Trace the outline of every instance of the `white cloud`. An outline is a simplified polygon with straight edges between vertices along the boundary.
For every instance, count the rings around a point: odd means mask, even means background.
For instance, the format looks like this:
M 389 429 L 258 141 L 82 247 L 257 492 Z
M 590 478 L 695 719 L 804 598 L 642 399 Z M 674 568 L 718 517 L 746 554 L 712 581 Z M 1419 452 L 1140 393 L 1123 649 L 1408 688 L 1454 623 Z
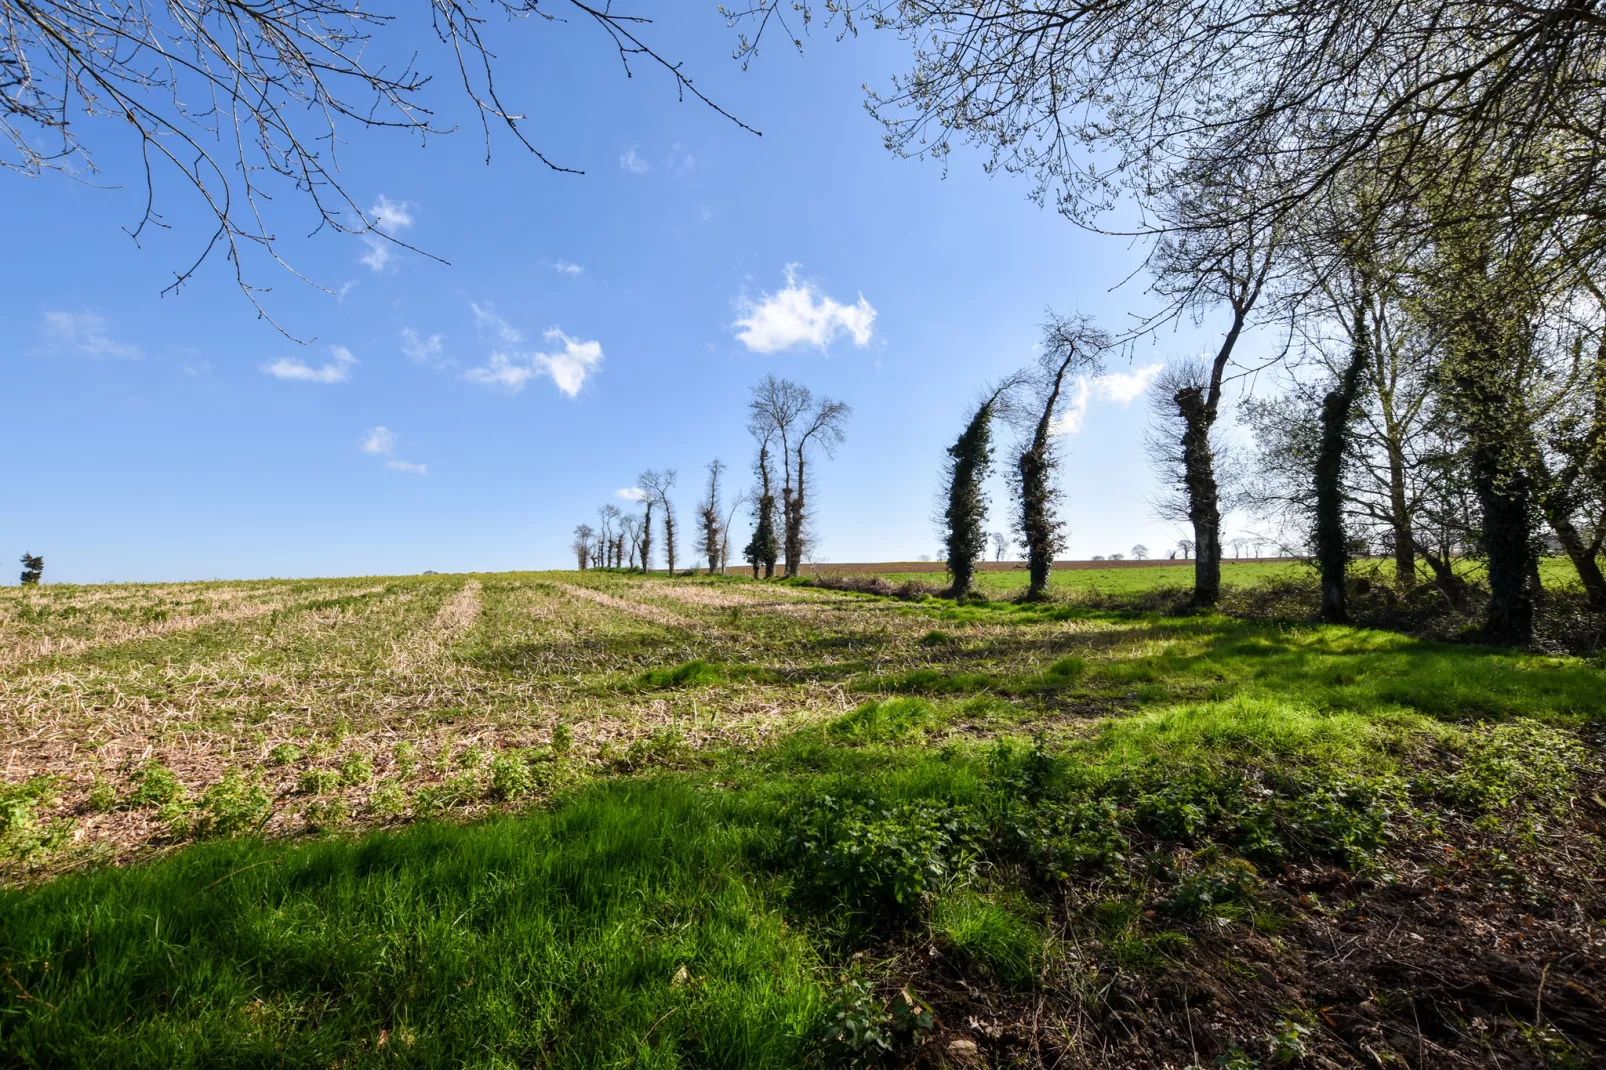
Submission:
M 315 368 L 296 358 L 284 358 L 262 366 L 260 370 L 281 379 L 332 384 L 348 381 L 350 377 L 350 367 L 358 362 L 344 346 L 330 346 L 330 350 L 333 360 Z
M 425 476 L 429 470 L 427 464 L 415 463 L 399 460 L 390 460 L 386 462 L 387 469 Z
M 496 334 L 501 341 L 509 343 L 518 343 L 524 341 L 524 335 L 494 311 L 494 307 L 488 302 L 484 306 L 471 302 L 470 306 L 477 323 L 482 329 Z
M 615 495 L 624 500 L 636 502 L 645 501 L 648 496 L 645 491 L 638 487 L 630 487 L 616 490 Z
M 444 336 L 437 333 L 424 338 L 411 328 L 403 328 L 400 333 L 402 353 L 415 363 L 428 363 L 438 366 L 443 364 L 444 346 Z
M 1102 398 L 1125 405 L 1145 393 L 1154 379 L 1163 370 L 1164 364 L 1156 363 L 1125 373 L 1111 373 L 1097 377 L 1094 381 L 1094 388 Z
M 392 201 L 381 193 L 369 212 L 372 222 L 372 229 L 381 233 L 368 233 L 361 235 L 368 250 L 359 260 L 376 272 L 382 272 L 393 260 L 395 245 L 384 236 L 393 237 L 400 231 L 414 226 L 417 205 L 407 201 Z
M 139 345 L 118 342 L 110 337 L 105 319 L 98 314 L 86 312 L 78 313 L 59 311 L 46 311 L 44 318 L 43 330 L 46 350 L 69 351 L 88 356 L 136 359 L 142 355 Z
M 522 363 L 519 354 L 511 355 L 500 352 L 493 352 L 489 356 L 487 365 L 470 369 L 463 376 L 470 381 L 483 385 L 503 387 L 515 393 L 521 390 L 527 381 L 537 374 L 536 370 L 527 363 Z
M 562 352 L 550 354 L 538 354 L 535 359 L 537 365 L 552 377 L 559 389 L 569 397 L 576 396 L 588 376 L 600 363 L 604 354 L 599 341 L 581 341 L 570 337 L 555 327 L 544 333 L 547 341 L 562 341 L 564 345 Z
M 554 264 L 554 269 L 560 273 L 575 276 L 584 273 L 584 267 L 564 260 L 560 260 Z
M 1092 378 L 1078 377 L 1075 388 L 1061 416 L 1053 422 L 1051 433 L 1055 435 L 1076 434 L 1081 430 L 1091 397 L 1096 396 L 1102 400 L 1128 405 L 1147 390 L 1150 384 L 1163 368 L 1163 364 L 1153 364 L 1125 373 L 1110 373 Z
M 494 350 L 489 354 L 486 365 L 465 371 L 465 379 L 482 385 L 499 386 L 513 393 L 519 392 L 533 378 L 543 375 L 551 377 L 561 392 L 570 397 L 576 396 L 589 376 L 601 363 L 604 354 L 600 342 L 581 340 L 569 336 L 556 326 L 543 333 L 548 342 L 562 342 L 562 348 L 553 352 L 533 352 Z M 495 331 L 502 340 L 515 343 L 523 339 L 522 333 L 486 307 L 471 305 L 481 324 Z
M 793 348 L 799 345 L 811 345 L 824 350 L 843 331 L 850 333 L 856 346 L 863 347 L 870 343 L 876 311 L 861 294 L 856 304 L 844 305 L 821 293 L 809 282 L 797 282 L 795 264 L 786 267 L 787 287 L 773 294 L 766 294 L 758 303 L 744 297 L 736 303 L 741 316 L 734 325 L 738 339 L 751 351 L 769 353 Z
M 393 452 L 397 437 L 394 432 L 381 425 L 369 430 L 361 446 L 363 452 L 378 455 L 387 455 Z
M 646 174 L 651 170 L 650 165 L 637 154 L 634 147 L 619 157 L 619 164 L 622 170 L 635 174 Z
M 1055 436 L 1079 433 L 1087 411 L 1091 390 L 1088 380 L 1084 377 L 1078 377 L 1074 394 L 1069 400 L 1061 414 L 1051 425 L 1050 434 Z
M 691 173 L 698 166 L 695 156 L 688 152 L 677 142 L 672 145 L 671 150 L 666 160 L 666 165 L 672 174 L 677 177 L 681 177 Z

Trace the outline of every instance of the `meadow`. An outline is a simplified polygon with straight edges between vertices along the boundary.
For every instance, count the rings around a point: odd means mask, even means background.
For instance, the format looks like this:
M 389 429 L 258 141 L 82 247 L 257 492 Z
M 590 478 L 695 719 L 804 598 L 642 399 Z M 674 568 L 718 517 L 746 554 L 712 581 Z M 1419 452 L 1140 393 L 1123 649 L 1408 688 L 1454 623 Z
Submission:
M 0 593 L 0 873 L 0 1065 L 953 1066 L 1589 1066 L 1606 1056 L 1606 788 L 1600 764 L 1606 673 L 1602 660 L 1425 641 L 1389 631 L 1122 606 L 1119 597 L 1185 579 L 1186 565 L 1064 576 L 1050 602 L 907 600 L 732 577 L 640 576 L 601 571 L 159 585 L 51 586 Z M 1229 584 L 1276 578 L 1247 563 Z M 985 573 L 998 599 L 1015 576 Z

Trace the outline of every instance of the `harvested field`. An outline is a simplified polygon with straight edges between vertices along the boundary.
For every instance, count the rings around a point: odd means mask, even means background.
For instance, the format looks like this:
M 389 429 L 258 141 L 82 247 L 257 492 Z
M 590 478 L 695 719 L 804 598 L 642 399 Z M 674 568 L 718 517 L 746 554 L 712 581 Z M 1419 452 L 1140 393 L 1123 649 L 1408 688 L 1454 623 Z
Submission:
M 0 866 L 0 1064 L 208 1065 L 229 1062 L 730 1066 L 852 1065 L 1584 1067 L 1606 1058 L 1606 782 L 1600 766 L 1606 678 L 1599 660 L 1423 641 L 1386 631 L 1123 608 L 1109 599 L 952 605 L 726 577 L 665 578 L 597 571 L 123 587 L 49 587 L 0 593 Z

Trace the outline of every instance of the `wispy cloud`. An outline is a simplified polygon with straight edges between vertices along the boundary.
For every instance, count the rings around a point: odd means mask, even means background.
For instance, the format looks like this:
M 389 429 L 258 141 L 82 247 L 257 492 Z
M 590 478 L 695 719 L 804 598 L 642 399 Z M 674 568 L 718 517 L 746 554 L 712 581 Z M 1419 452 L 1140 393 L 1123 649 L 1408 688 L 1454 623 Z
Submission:
M 1052 425 L 1052 435 L 1063 435 L 1080 433 L 1092 397 L 1126 406 L 1146 391 L 1150 384 L 1163 368 L 1163 364 L 1153 364 L 1124 373 L 1111 373 L 1091 378 L 1081 376 L 1077 379 L 1075 389 L 1062 414 Z
M 494 334 L 503 342 L 514 344 L 524 341 L 524 336 L 522 332 L 508 323 L 505 319 L 495 312 L 494 307 L 488 302 L 483 305 L 471 302 L 470 307 L 480 328 Z
M 350 369 L 357 361 L 345 346 L 329 346 L 332 360 L 315 368 L 297 358 L 283 358 L 261 366 L 261 370 L 280 379 L 331 384 L 346 382 L 350 379 Z
M 638 155 L 634 147 L 619 157 L 619 164 L 622 170 L 635 174 L 646 174 L 651 170 L 650 165 Z
M 563 260 L 559 260 L 554 265 L 555 270 L 560 273 L 572 276 L 576 276 L 582 274 L 585 270 L 583 266 Z
M 666 167 L 673 176 L 682 177 L 689 174 L 697 168 L 697 162 L 696 157 L 684 149 L 679 142 L 672 144 L 671 150 L 666 160 Z
M 397 434 L 381 424 L 370 429 L 366 433 L 360 447 L 363 452 L 377 456 L 387 457 L 385 464 L 386 469 L 424 476 L 428 471 L 428 465 L 421 463 L 417 463 L 391 457 L 399 440 Z
M 367 433 L 361 446 L 362 452 L 378 455 L 388 455 L 393 451 L 397 438 L 394 432 L 382 425 L 370 429 Z
M 648 496 L 644 490 L 638 487 L 629 487 L 616 490 L 615 495 L 620 498 L 627 501 L 638 502 L 645 501 Z
M 444 336 L 439 333 L 424 337 L 410 327 L 400 330 L 401 346 L 403 354 L 414 363 L 427 364 L 437 367 L 443 367 L 447 362 L 444 357 Z
M 42 328 L 45 351 L 66 352 L 95 357 L 138 358 L 142 355 L 139 345 L 116 341 L 110 336 L 105 318 L 98 314 L 89 312 L 46 311 Z
M 550 376 L 561 392 L 570 397 L 576 396 L 589 376 L 602 363 L 603 351 L 599 341 L 575 339 L 556 327 L 543 332 L 547 342 L 562 342 L 562 348 L 552 352 L 524 352 L 492 351 L 486 364 L 465 373 L 467 380 L 483 385 L 498 386 L 515 393 L 523 389 L 529 380 L 542 375 Z
M 394 237 L 401 231 L 414 226 L 417 204 L 406 201 L 393 201 L 381 194 L 369 212 L 372 230 L 361 237 L 368 250 L 359 260 L 377 273 L 384 270 L 394 259 L 396 245 L 389 239 Z
M 843 332 L 850 333 L 857 347 L 868 346 L 877 312 L 861 294 L 855 304 L 845 305 L 820 292 L 810 281 L 798 281 L 795 263 L 786 266 L 786 288 L 755 301 L 741 297 L 737 302 L 739 317 L 733 326 L 738 339 L 752 352 L 771 353 L 806 345 L 825 350 Z

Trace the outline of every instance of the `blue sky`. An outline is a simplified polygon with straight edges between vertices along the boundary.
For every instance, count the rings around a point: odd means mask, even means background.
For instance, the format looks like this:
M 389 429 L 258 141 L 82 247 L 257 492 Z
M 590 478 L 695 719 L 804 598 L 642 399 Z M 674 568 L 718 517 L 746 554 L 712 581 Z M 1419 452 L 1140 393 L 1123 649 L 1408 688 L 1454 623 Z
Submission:
M 818 558 L 835 561 L 908 559 L 938 548 L 931 513 L 943 453 L 980 385 L 1029 361 L 1046 310 L 1088 313 L 1116 329 L 1150 306 L 1139 281 L 1120 285 L 1141 257 L 1124 239 L 1087 234 L 1030 201 L 1028 179 L 983 174 L 979 156 L 959 151 L 948 168 L 889 155 L 859 89 L 907 67 L 906 48 L 888 35 L 812 42 L 804 56 L 775 46 L 744 72 L 730 57 L 732 38 L 712 6 L 685 7 L 653 28 L 653 40 L 693 71 L 699 87 L 764 134 L 757 138 L 696 103 L 679 103 L 668 80 L 648 68 L 625 80 L 600 37 L 579 27 L 518 26 L 503 35 L 503 96 L 532 115 L 525 128 L 544 153 L 587 174 L 557 175 L 499 136 L 489 166 L 476 128 L 428 141 L 351 130 L 341 158 L 344 185 L 400 238 L 449 264 L 359 236 L 319 233 L 287 190 L 272 205 L 285 259 L 331 294 L 248 257 L 247 277 L 271 288 L 262 303 L 302 345 L 257 318 L 220 257 L 175 296 L 160 290 L 206 240 L 205 219 L 171 181 L 157 204 L 170 228 L 130 240 L 143 198 L 132 148 L 114 123 L 98 127 L 99 183 L 0 176 L 13 270 L 0 299 L 11 405 L 0 433 L 9 460 L 0 524 L 7 561 L 26 550 L 46 556 L 46 580 L 83 582 L 568 567 L 570 531 L 648 467 L 679 469 L 681 509 L 691 511 L 707 460 L 717 456 L 745 472 L 751 456 L 743 409 L 750 384 L 772 371 L 854 406 L 845 446 L 817 470 Z M 1152 517 L 1153 480 L 1140 446 L 1148 407 L 1136 391 L 1149 367 L 1214 345 L 1210 323 L 1165 331 L 1112 362 L 1111 378 L 1084 384 L 1077 431 L 1066 436 L 1065 514 L 1073 557 L 1171 545 L 1183 532 Z M 444 118 L 472 122 L 455 97 L 441 92 Z M 994 493 L 995 528 L 1006 527 L 1007 495 Z

